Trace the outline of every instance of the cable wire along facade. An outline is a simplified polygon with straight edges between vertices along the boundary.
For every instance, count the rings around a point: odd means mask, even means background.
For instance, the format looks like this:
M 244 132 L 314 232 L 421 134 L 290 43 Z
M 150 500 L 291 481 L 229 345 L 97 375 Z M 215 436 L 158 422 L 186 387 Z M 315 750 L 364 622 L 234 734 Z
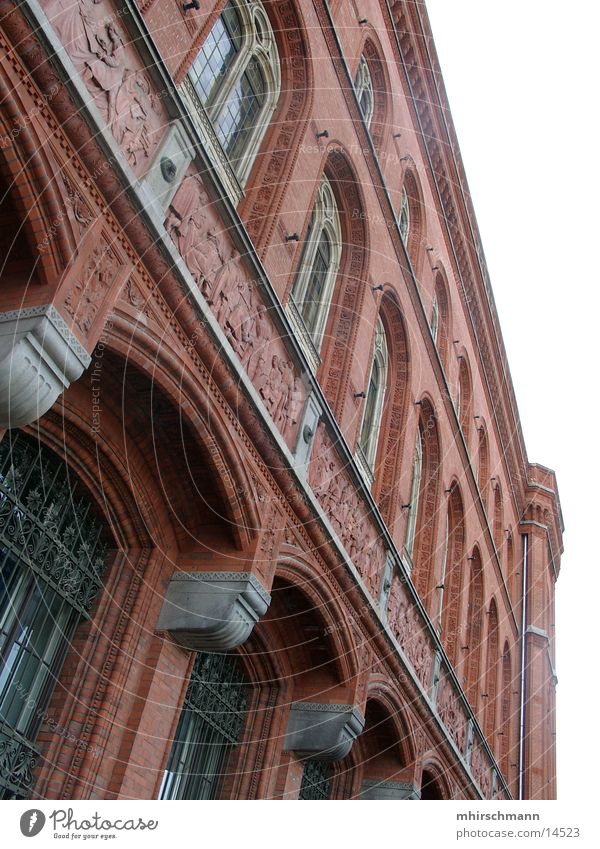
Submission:
M 0 799 L 542 799 L 555 797 L 554 589 L 560 566 L 563 524 L 554 473 L 527 457 L 488 274 L 424 4 L 391 0 L 234 0 L 183 4 L 177 0 L 7 0 L 0 5 L 0 242 Z

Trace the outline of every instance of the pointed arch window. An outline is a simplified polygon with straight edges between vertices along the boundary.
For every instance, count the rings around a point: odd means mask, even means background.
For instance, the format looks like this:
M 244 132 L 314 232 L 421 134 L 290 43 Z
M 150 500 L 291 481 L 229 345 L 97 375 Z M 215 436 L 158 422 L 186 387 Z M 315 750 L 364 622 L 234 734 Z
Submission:
M 437 345 L 439 330 L 440 316 L 439 303 L 438 298 L 436 293 L 433 298 L 430 325 L 431 333 L 435 344 Z
M 71 477 L 65 464 L 49 451 L 20 433 L 5 435 L 0 448 L 0 799 L 26 798 L 32 791 L 34 766 L 39 753 L 35 742 L 77 625 L 88 616 L 93 601 L 100 589 L 106 556 L 102 525 L 93 515 L 92 500 Z
M 338 210 L 333 191 L 328 179 L 323 176 L 311 218 L 299 268 L 292 289 L 290 301 L 290 313 L 311 364 L 316 368 L 320 361 L 319 356 L 328 315 L 335 281 L 341 258 L 341 229 Z
M 371 484 L 373 481 L 373 469 L 375 461 L 384 405 L 388 370 L 388 348 L 385 331 L 381 317 L 376 324 L 375 343 L 367 391 L 364 406 L 363 417 L 358 444 L 358 452 L 359 466 L 363 469 Z
M 354 84 L 356 94 L 365 123 L 370 127 L 374 111 L 374 99 L 372 79 L 368 64 L 364 56 L 361 56 Z
M 402 192 L 398 223 L 402 240 L 405 246 L 407 247 L 410 230 L 410 206 L 408 194 L 406 188 L 403 188 Z
M 472 396 L 469 372 L 464 356 L 460 356 L 460 360 L 456 410 L 465 441 L 468 444 L 469 439 L 470 425 L 472 414 L 471 410 L 472 400 Z
M 443 547 L 441 565 L 439 588 L 439 599 L 437 619 L 437 625 L 438 633 L 442 633 L 444 602 L 446 575 L 447 571 L 450 540 L 450 503 L 446 512 Z
M 492 530 L 494 542 L 499 558 L 501 558 L 503 537 L 503 503 L 501 487 L 499 481 L 494 488 L 494 503 L 493 526 Z
M 406 553 L 412 558 L 414 546 L 419 505 L 423 464 L 423 436 L 420 428 L 418 428 L 414 458 L 409 513 L 406 531 L 405 544 Z
M 237 194 L 246 181 L 280 95 L 281 77 L 279 57 L 272 29 L 262 4 L 256 0 L 230 0 L 210 31 L 184 82 L 184 90 L 193 108 L 191 113 L 198 116 L 201 131 L 215 155 L 217 166 L 224 163 L 223 153 L 239 185 Z M 211 131 L 207 140 L 205 130 Z
M 502 735 L 500 756 L 501 762 L 501 767 L 506 780 L 510 781 L 510 769 L 509 771 L 510 760 L 509 756 L 511 747 L 511 689 L 512 677 L 510 649 L 506 640 L 503 650 L 501 675 L 502 677 L 501 710 Z
M 160 799 L 181 799 L 194 800 L 218 798 L 224 779 L 231 750 L 238 744 L 245 720 L 247 699 L 247 681 L 236 657 L 209 653 L 199 652 L 192 671 L 180 719 L 159 794 Z
M 478 431 L 479 435 L 478 459 L 477 483 L 480 490 L 484 506 L 487 510 L 487 498 L 489 478 L 489 453 L 486 433 L 484 427 L 480 426 Z

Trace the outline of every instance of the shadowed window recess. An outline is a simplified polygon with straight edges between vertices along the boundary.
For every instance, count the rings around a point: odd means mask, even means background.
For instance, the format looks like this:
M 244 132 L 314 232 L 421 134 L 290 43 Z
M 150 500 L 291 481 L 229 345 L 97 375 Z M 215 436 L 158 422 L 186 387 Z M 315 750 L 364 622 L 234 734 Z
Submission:
M 238 744 L 245 720 L 248 691 L 248 683 L 236 657 L 225 655 L 199 652 L 192 671 L 180 719 L 159 794 L 159 799 L 218 799 L 225 778 L 230 752 Z
M 39 755 L 36 739 L 75 630 L 81 619 L 87 617 L 93 601 L 100 589 L 106 554 L 102 524 L 94 517 L 91 499 L 70 475 L 64 462 L 28 437 L 10 433 L 0 442 L 0 798 L 26 798 L 31 794 L 34 768 Z

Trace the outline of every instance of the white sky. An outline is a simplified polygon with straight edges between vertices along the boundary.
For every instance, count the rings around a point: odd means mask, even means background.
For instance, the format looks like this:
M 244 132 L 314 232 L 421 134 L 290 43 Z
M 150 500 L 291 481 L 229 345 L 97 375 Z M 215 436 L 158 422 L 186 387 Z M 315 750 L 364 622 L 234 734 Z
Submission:
M 426 0 L 428 10 L 490 272 L 530 459 L 556 469 L 566 530 L 561 574 L 557 585 L 558 701 L 557 729 L 559 794 L 560 800 L 596 800 L 595 762 L 598 756 L 598 665 L 596 647 L 600 584 L 598 555 L 592 535 L 600 522 L 593 485 L 598 479 L 598 341 L 600 336 L 598 285 L 598 138 L 598 35 L 600 14 L 593 2 L 560 3 L 555 0 L 505 0 L 501 3 L 478 0 Z

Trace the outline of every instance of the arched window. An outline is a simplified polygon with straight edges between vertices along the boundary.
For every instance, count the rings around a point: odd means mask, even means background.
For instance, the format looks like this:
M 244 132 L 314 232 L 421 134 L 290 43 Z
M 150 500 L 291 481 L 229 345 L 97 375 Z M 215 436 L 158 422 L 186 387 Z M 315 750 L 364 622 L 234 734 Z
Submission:
M 375 462 L 387 382 L 388 360 L 388 347 L 385 332 L 382 321 L 378 319 L 376 327 L 374 350 L 364 408 L 363 417 L 358 444 L 358 452 L 359 464 L 365 470 L 372 484 L 373 478 L 373 468 Z
M 419 430 L 415 454 L 411 492 L 405 545 L 407 558 L 412 564 L 412 577 L 414 585 L 432 620 L 436 618 L 438 596 L 435 587 L 439 582 L 433 579 L 437 573 L 438 557 L 439 553 L 435 545 L 437 524 L 442 512 L 438 511 L 439 490 L 441 467 L 440 457 L 441 453 L 436 414 L 429 400 L 424 398 L 420 403 Z
M 341 229 L 337 205 L 332 188 L 327 178 L 323 176 L 313 211 L 301 260 L 291 294 L 291 314 L 300 333 L 300 337 L 305 343 L 307 353 L 315 368 L 319 361 L 319 353 L 321 346 L 335 281 L 341 258 Z
M 216 136 L 242 186 L 246 181 L 279 96 L 281 83 L 279 58 L 271 26 L 261 3 L 254 0 L 230 0 L 215 23 L 188 73 L 188 84 L 183 87 L 195 105 L 200 104 L 200 112 L 208 115 Z
M 159 799 L 181 799 L 194 800 L 218 798 L 226 772 L 230 751 L 238 743 L 243 728 L 247 701 L 247 682 L 236 657 L 217 654 L 198 652 L 192 671 L 180 719 L 159 794 Z
M 485 699 L 484 732 L 491 746 L 495 749 L 496 741 L 494 735 L 496 720 L 496 703 L 499 651 L 498 615 L 496 603 L 492 598 L 488 612 L 487 660 L 487 665 L 485 687 Z
M 484 506 L 487 510 L 487 498 L 489 479 L 489 453 L 487 437 L 484 427 L 480 426 L 478 431 L 479 435 L 478 467 L 477 476 L 477 482 L 482 498 Z
M 406 188 L 403 188 L 402 192 L 398 223 L 402 240 L 405 246 L 407 246 L 410 232 L 410 206 L 408 194 Z
M 460 357 L 457 405 L 457 416 L 459 420 L 465 442 L 468 445 L 469 436 L 472 412 L 472 399 L 471 384 L 468 366 L 464 357 Z
M 502 728 L 501 731 L 500 763 L 505 778 L 510 784 L 510 763 L 512 711 L 511 712 L 512 690 L 512 675 L 510 649 L 507 640 L 503 646 L 502 665 L 501 717 Z
M 430 324 L 431 333 L 441 361 L 443 368 L 447 369 L 450 328 L 450 320 L 449 299 L 447 289 L 442 276 L 438 274 L 436 280 L 435 290 L 433 295 Z
M 501 488 L 499 482 L 495 485 L 494 494 L 494 504 L 493 527 L 493 537 L 495 546 L 499 557 L 501 556 L 503 537 L 503 501 Z
M 443 584 L 442 641 L 452 664 L 456 666 L 458 660 L 459 644 L 460 613 L 463 589 L 464 532 L 464 511 L 462 499 L 458 488 L 455 484 L 451 489 L 448 502 L 448 551 L 446 557 L 446 567 L 444 579 L 439 583 Z
M 514 546 L 512 533 L 509 531 L 506 542 L 506 575 L 508 584 L 508 588 L 512 605 L 516 607 L 518 594 L 517 579 L 518 575 L 515 569 L 514 554 Z
M 374 100 L 372 79 L 368 64 L 364 56 L 361 56 L 354 84 L 356 94 L 364 120 L 368 127 L 370 126 L 374 110 Z
M 439 306 L 437 292 L 434 296 L 432 304 L 432 309 L 430 323 L 430 328 L 433 339 L 436 345 L 438 340 L 439 322 Z
M 439 589 L 439 599 L 437 621 L 437 629 L 440 634 L 442 630 L 445 583 L 448 564 L 448 558 L 450 539 L 450 506 L 446 514 L 441 562 Z
M 479 551 L 475 549 L 471 561 L 471 573 L 469 585 L 469 595 L 468 599 L 466 651 L 465 688 L 468 699 L 476 712 L 478 702 L 477 695 L 480 685 L 480 668 L 483 634 L 483 573 Z
M 405 545 L 405 551 L 412 560 L 419 507 L 423 463 L 423 435 L 419 426 L 417 434 L 414 458 L 410 500 L 408 508 L 409 512 L 406 530 Z
M 19 433 L 6 434 L 0 448 L 0 799 L 26 798 L 30 794 L 33 782 L 32 772 L 38 754 L 35 741 L 77 624 L 89 614 L 92 603 L 100 588 L 106 555 L 102 524 L 94 518 L 91 499 L 70 476 L 64 462 L 30 439 Z

